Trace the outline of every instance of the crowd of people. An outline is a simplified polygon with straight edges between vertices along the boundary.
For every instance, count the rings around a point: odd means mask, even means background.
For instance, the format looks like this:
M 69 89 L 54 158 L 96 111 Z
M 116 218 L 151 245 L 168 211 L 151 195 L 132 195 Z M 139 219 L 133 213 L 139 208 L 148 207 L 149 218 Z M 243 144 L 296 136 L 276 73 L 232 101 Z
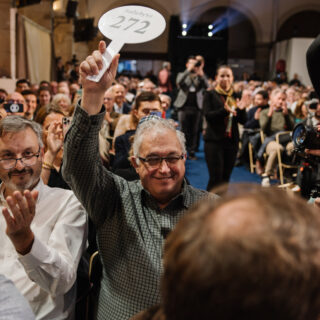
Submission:
M 270 187 L 270 178 L 276 176 L 276 155 L 279 150 L 290 157 L 293 151 L 290 133 L 278 143 L 275 137 L 278 132 L 290 132 L 296 123 L 309 122 L 316 127 L 320 120 L 320 103 L 312 87 L 306 87 L 299 81 L 235 81 L 230 66 L 219 66 L 215 75 L 205 75 L 205 59 L 199 55 L 188 56 L 185 68 L 173 79 L 170 62 L 164 62 L 157 79 L 130 77 L 117 74 L 119 55 L 114 58 L 109 68 L 98 83 L 90 81 L 87 77 L 98 73 L 106 46 L 101 40 L 98 50 L 77 66 L 75 80 L 43 81 L 39 84 L 31 84 L 27 79 L 18 79 L 14 93 L 0 88 L 0 197 L 1 201 L 0 230 L 0 275 L 9 287 L 14 284 L 19 292 L 10 289 L 9 298 L 0 290 L 0 302 L 15 296 L 20 303 L 15 319 L 37 319 L 84 319 L 75 307 L 76 299 L 83 292 L 77 281 L 80 260 L 98 250 L 102 271 L 95 313 L 96 319 L 165 319 L 169 320 L 200 319 L 317 319 L 320 313 L 320 291 L 316 280 L 320 274 L 320 265 L 316 258 L 319 254 L 320 220 L 316 209 L 297 197 L 275 189 L 249 186 L 235 187 L 226 194 L 220 187 L 229 182 L 235 162 L 247 162 L 248 143 L 252 145 L 256 170 L 260 174 L 263 187 Z M 209 175 L 207 191 L 194 188 L 185 177 L 185 164 L 187 160 L 196 162 L 201 136 L 204 140 L 204 149 Z M 7 309 L 0 305 L 0 319 L 5 319 L 11 308 L 9 304 Z M 31 310 L 20 294 L 29 302 Z

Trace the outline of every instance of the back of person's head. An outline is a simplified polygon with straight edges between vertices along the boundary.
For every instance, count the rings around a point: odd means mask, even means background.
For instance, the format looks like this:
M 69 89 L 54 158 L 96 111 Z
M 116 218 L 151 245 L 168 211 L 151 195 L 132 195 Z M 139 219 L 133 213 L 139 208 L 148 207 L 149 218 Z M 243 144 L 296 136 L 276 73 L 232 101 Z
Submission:
M 159 95 L 151 91 L 142 91 L 136 98 L 133 107 L 133 109 L 139 109 L 140 105 L 142 102 L 146 102 L 159 101 L 160 105 L 161 103 L 161 101 Z
M 217 201 L 210 199 L 198 203 L 179 223 L 167 239 L 164 256 L 164 273 L 162 281 L 162 289 L 163 305 L 167 320 L 207 320 L 211 319 L 226 320 L 284 320 L 319 319 L 320 307 L 320 216 L 316 209 L 299 198 L 278 189 L 239 186 L 232 186 L 233 192 Z

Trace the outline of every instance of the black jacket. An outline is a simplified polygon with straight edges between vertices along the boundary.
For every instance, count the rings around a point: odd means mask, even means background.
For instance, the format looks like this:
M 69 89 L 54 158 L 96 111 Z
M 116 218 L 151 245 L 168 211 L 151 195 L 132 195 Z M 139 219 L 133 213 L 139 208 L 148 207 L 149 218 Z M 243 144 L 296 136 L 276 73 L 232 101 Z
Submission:
M 244 124 L 246 120 L 246 113 L 245 109 L 241 110 L 237 108 L 237 116 L 233 117 L 232 126 L 232 135 L 230 139 L 225 136 L 226 126 L 226 118 L 229 114 L 224 107 L 224 101 L 226 101 L 226 97 L 219 94 L 214 90 L 205 92 L 203 104 L 203 111 L 207 124 L 206 132 L 204 138 L 205 141 L 214 141 L 219 142 L 228 141 L 238 145 L 239 140 L 239 136 L 238 123 Z

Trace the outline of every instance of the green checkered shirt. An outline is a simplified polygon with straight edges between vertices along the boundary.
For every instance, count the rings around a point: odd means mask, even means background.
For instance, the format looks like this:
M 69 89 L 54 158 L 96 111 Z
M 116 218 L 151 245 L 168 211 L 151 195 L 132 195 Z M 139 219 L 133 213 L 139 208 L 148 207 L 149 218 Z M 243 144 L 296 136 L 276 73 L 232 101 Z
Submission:
M 196 189 L 184 183 L 182 192 L 172 200 L 166 208 L 160 209 L 152 196 L 144 189 L 139 181 L 129 182 L 105 169 L 100 161 L 98 149 L 98 134 L 105 113 L 90 116 L 78 106 L 75 112 L 74 118 L 65 140 L 63 166 L 63 176 L 83 205 L 96 226 L 98 246 L 103 266 L 103 273 L 99 298 L 98 319 L 120 320 L 129 319 L 133 314 L 160 302 L 160 276 L 162 272 L 162 248 L 167 235 L 190 206 L 201 198 L 210 195 L 206 192 Z

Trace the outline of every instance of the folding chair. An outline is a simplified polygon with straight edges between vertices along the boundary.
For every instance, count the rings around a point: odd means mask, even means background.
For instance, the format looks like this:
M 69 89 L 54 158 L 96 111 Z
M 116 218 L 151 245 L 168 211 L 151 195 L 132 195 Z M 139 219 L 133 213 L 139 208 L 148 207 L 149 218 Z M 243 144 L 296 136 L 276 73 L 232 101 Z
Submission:
M 297 165 L 287 164 L 282 161 L 282 153 L 280 149 L 278 149 L 277 152 L 277 158 L 278 162 L 279 174 L 280 184 L 283 185 L 284 183 L 284 170 L 287 169 L 298 169 L 298 167 Z M 281 138 L 282 136 L 286 135 L 291 134 L 291 131 L 284 131 L 276 134 L 276 142 L 280 144 Z

